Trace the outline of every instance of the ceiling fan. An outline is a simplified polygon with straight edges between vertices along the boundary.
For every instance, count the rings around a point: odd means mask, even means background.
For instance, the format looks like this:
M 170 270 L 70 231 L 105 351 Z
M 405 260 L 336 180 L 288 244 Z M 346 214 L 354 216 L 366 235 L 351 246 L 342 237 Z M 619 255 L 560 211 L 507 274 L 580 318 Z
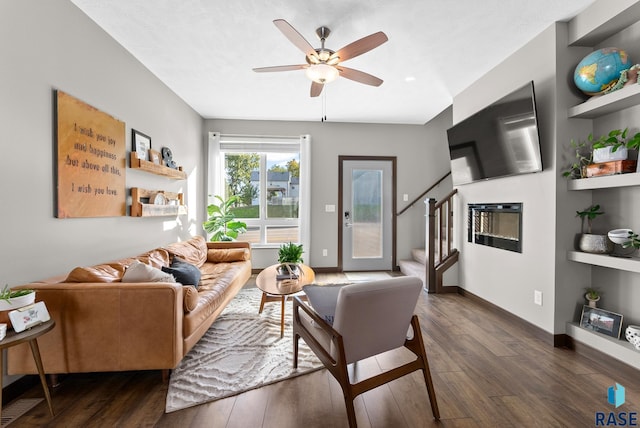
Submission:
M 388 37 L 381 31 L 362 38 L 345 46 L 337 51 L 325 48 L 325 41 L 330 33 L 330 29 L 323 26 L 317 29 L 316 33 L 321 42 L 321 47 L 316 49 L 292 26 L 283 19 L 277 19 L 273 21 L 276 26 L 295 46 L 305 53 L 306 64 L 254 68 L 254 72 L 274 72 L 298 70 L 302 69 L 306 70 L 306 74 L 312 81 L 310 92 L 310 97 L 316 97 L 320 95 L 325 84 L 334 80 L 339 76 L 361 83 L 374 86 L 379 86 L 384 82 L 377 77 L 355 69 L 345 67 L 340 64 L 347 60 L 363 54 L 377 47 L 387 41 Z

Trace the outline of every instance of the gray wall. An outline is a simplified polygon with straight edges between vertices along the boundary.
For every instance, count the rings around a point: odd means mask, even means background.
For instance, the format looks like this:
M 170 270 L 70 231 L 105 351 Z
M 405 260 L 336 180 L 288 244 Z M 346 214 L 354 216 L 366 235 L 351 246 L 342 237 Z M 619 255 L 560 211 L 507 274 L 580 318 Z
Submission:
M 402 195 L 406 193 L 411 201 L 449 170 L 449 160 L 444 130 L 450 122 L 450 110 L 446 110 L 436 119 L 437 126 L 360 124 L 351 123 L 223 120 L 212 119 L 205 122 L 205 131 L 226 134 L 271 135 L 290 135 L 311 134 L 311 248 L 306 250 L 305 259 L 311 266 L 332 268 L 337 266 L 338 212 L 325 213 L 325 205 L 330 204 L 338 206 L 338 155 L 397 156 L 397 206 L 400 211 L 407 203 L 402 201 Z M 411 248 L 424 247 L 424 204 L 419 203 L 398 218 L 398 259 L 409 258 Z M 255 267 L 266 267 L 276 261 L 276 250 L 253 250 Z M 440 185 L 445 188 L 451 189 L 451 182 Z M 328 256 L 322 257 L 322 249 L 328 249 Z
M 0 6 L 0 94 L 0 116 L 2 120 L 2 149 L 6 155 L 0 172 L 3 203 L 0 219 L 3 226 L 0 265 L 3 284 L 14 285 L 69 272 L 74 266 L 87 265 L 127 256 L 200 233 L 203 216 L 202 197 L 197 191 L 203 184 L 202 137 L 203 119 L 189 107 L 117 43 L 68 0 L 27 1 L 1 1 Z M 127 151 L 131 146 L 131 127 L 152 136 L 152 148 L 171 147 L 176 160 L 188 174 L 188 180 L 177 181 L 126 168 L 126 186 L 185 192 L 190 215 L 178 219 L 117 217 L 105 218 L 60 219 L 54 218 L 55 160 L 53 133 L 54 126 L 53 89 L 60 89 L 125 122 Z

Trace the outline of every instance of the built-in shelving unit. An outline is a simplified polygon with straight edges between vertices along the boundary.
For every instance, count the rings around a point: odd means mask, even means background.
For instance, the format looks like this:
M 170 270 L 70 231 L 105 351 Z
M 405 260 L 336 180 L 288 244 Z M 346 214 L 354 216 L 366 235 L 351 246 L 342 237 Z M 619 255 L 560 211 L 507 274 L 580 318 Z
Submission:
M 636 24 L 640 19 L 640 3 L 636 0 L 622 0 L 618 2 L 597 2 L 573 19 L 569 26 L 569 45 L 574 46 L 587 46 L 592 47 L 601 45 L 609 38 Z M 640 105 L 640 84 L 635 83 L 605 95 L 594 97 L 567 110 L 568 118 L 597 119 L 609 120 L 607 116 Z M 624 339 L 624 331 L 619 339 L 600 334 L 580 327 L 579 323 L 571 322 L 566 324 L 566 333 L 576 341 L 580 342 L 622 361 L 640 370 L 640 352 Z M 591 191 L 601 189 L 610 189 L 640 186 L 640 173 L 631 173 L 572 180 L 567 183 L 567 189 L 573 191 Z M 567 259 L 574 262 L 634 273 L 640 273 L 640 257 L 626 258 L 572 251 L 567 251 Z
M 179 215 L 187 214 L 187 209 L 184 202 L 182 193 L 177 193 L 154 190 L 148 190 L 135 187 L 131 189 L 132 202 L 130 215 L 136 217 L 147 217 L 168 216 L 175 217 Z M 161 200 L 163 203 L 153 203 L 157 199 Z
M 164 176 L 170 178 L 178 180 L 186 179 L 187 177 L 186 173 L 180 169 L 175 169 L 171 168 L 145 160 L 139 159 L 136 152 L 132 151 L 130 154 L 130 164 L 131 168 L 138 169 L 151 173 Z

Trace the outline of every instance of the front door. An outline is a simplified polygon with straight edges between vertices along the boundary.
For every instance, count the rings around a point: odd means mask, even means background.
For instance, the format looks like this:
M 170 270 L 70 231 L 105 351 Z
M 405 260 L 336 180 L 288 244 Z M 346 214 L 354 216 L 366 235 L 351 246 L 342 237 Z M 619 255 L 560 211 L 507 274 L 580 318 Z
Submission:
M 341 252 L 342 271 L 392 270 L 395 254 L 393 239 L 395 200 L 395 158 L 373 158 L 340 156 L 340 184 L 342 192 L 340 210 Z

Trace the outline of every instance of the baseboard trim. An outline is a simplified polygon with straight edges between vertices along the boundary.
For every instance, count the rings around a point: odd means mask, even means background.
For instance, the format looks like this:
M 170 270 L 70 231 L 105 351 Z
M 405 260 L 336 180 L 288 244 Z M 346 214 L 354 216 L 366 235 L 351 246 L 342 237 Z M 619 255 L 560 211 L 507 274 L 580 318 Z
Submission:
M 2 388 L 2 405 L 3 407 L 19 397 L 30 389 L 34 387 L 40 383 L 38 375 L 24 375 L 10 384 Z
M 554 335 L 535 325 L 500 307 L 460 287 L 458 287 L 457 293 L 468 298 L 498 314 L 509 321 L 515 323 L 531 332 L 536 338 L 552 346 L 565 346 L 563 345 L 557 345 L 558 341 L 555 337 L 560 335 Z

